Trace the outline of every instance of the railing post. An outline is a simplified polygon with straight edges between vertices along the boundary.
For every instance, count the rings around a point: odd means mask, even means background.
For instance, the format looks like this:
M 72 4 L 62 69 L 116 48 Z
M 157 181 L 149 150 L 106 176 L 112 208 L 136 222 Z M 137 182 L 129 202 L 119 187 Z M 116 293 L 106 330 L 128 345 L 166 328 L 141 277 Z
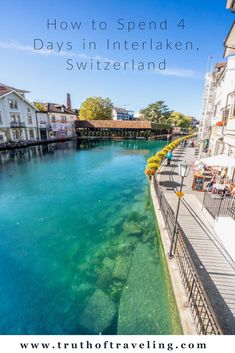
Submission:
M 178 238 L 180 234 L 180 233 L 178 226 L 175 234 L 175 242 L 173 246 L 173 253 L 175 254 L 177 246 Z
M 218 219 L 220 212 L 222 204 L 223 198 L 223 197 L 222 195 L 220 202 L 218 210 L 216 217 L 216 219 Z
M 205 206 L 205 203 L 207 195 L 207 191 L 205 191 L 204 194 L 202 206 L 202 211 Z
M 160 192 L 159 205 L 161 209 L 162 206 L 162 202 L 163 194 L 164 193 Z
M 195 278 L 194 277 L 191 285 L 191 287 L 188 297 L 188 301 L 190 302 L 194 287 L 195 282 Z
M 167 229 L 168 221 L 169 210 L 167 207 L 166 215 L 165 224 L 166 222 L 166 227 Z

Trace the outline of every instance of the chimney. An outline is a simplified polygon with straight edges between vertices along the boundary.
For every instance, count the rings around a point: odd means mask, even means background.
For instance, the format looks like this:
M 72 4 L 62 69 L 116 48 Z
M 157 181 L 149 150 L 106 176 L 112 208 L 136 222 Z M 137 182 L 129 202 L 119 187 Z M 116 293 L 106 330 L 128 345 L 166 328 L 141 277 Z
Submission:
M 71 98 L 70 93 L 67 93 L 67 109 L 72 110 L 71 103 Z

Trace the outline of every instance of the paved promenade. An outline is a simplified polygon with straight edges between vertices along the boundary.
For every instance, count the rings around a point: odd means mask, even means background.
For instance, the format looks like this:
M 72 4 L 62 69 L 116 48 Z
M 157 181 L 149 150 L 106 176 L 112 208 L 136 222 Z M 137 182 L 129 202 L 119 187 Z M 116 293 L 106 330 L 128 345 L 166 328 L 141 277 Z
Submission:
M 183 190 L 185 195 L 181 203 L 178 222 L 180 226 L 186 235 L 187 246 L 199 275 L 224 334 L 235 334 L 235 264 L 220 241 L 212 226 L 212 219 L 202 209 L 203 193 L 192 190 L 193 173 L 191 169 L 188 177 L 185 178 Z M 168 202 L 175 214 L 178 200 L 175 192 L 180 186 L 181 179 L 178 175 L 178 168 L 177 163 L 180 161 L 186 161 L 190 164 L 195 158 L 194 153 L 194 149 L 189 147 L 178 147 L 174 154 L 174 158 L 170 166 L 164 165 L 161 169 L 159 177 L 160 184 L 163 191 Z

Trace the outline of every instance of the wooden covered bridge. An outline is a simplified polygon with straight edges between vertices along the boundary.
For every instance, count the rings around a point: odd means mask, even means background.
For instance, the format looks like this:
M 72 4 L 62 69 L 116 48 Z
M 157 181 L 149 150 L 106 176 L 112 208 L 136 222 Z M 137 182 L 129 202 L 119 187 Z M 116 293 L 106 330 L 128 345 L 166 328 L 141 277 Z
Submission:
M 147 121 L 133 121 L 111 120 L 77 120 L 76 123 L 76 133 L 78 138 L 103 137 L 106 138 L 128 138 L 132 139 L 141 138 L 149 138 L 160 137 L 164 138 L 166 135 L 171 134 L 171 130 L 165 126 L 161 126 L 157 124 Z

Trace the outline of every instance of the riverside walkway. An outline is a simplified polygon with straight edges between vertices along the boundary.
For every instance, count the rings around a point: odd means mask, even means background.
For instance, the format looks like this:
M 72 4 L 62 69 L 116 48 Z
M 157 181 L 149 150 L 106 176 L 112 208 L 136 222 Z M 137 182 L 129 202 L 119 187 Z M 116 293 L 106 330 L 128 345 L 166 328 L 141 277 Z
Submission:
M 235 264 L 219 239 L 212 226 L 212 220 L 203 209 L 202 204 L 204 193 L 192 190 L 193 172 L 191 169 L 188 176 L 184 181 L 183 191 L 185 192 L 185 196 L 181 200 L 178 223 L 186 237 L 185 242 L 191 258 L 199 276 L 223 334 L 235 334 Z M 163 165 L 158 175 L 158 181 L 165 198 L 175 214 L 177 206 L 178 199 L 175 193 L 180 185 L 181 179 L 178 175 L 178 162 L 185 161 L 191 164 L 195 159 L 194 148 L 186 147 L 178 147 L 174 153 L 174 157 L 170 166 Z

